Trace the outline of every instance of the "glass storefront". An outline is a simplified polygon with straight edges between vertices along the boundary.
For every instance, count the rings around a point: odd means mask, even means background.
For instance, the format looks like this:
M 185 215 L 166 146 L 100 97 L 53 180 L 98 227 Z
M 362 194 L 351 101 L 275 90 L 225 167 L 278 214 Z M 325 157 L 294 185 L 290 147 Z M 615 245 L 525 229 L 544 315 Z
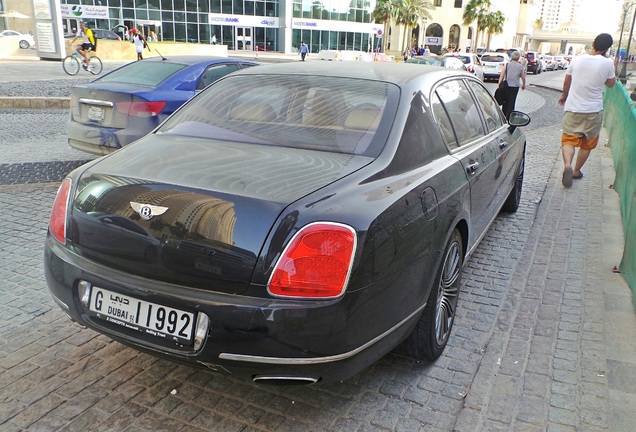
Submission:
M 292 41 L 292 47 L 297 48 L 303 40 L 310 48 L 311 52 L 316 53 L 322 50 L 346 50 L 371 51 L 381 45 L 380 39 L 374 36 L 374 26 L 371 14 L 375 6 L 376 1 L 360 0 L 345 1 L 333 0 L 324 0 L 319 2 L 314 0 L 293 0 Z M 375 30 L 382 28 L 379 24 Z
M 314 53 L 324 49 L 355 50 L 368 51 L 380 45 L 380 41 L 374 35 L 371 13 L 376 4 L 374 0 L 255 0 L 61 0 L 65 31 L 69 33 L 78 27 L 80 19 L 89 22 L 92 28 L 112 29 L 124 37 L 126 28 L 136 27 L 147 36 L 162 41 L 226 44 L 230 50 L 251 50 L 284 51 L 297 48 L 303 39 Z M 291 27 L 291 47 L 285 47 L 283 32 Z M 282 12 L 289 5 L 289 9 L 286 26 L 280 19 Z

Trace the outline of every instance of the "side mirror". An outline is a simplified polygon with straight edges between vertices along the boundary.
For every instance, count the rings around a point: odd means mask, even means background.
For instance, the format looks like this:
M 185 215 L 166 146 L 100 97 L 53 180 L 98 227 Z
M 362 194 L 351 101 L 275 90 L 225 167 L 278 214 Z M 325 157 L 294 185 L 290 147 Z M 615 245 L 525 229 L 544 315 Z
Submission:
M 525 126 L 529 124 L 531 120 L 530 116 L 525 113 L 518 111 L 512 111 L 509 117 L 509 121 L 508 122 L 510 126 L 509 127 L 510 132 L 512 132 L 518 127 Z

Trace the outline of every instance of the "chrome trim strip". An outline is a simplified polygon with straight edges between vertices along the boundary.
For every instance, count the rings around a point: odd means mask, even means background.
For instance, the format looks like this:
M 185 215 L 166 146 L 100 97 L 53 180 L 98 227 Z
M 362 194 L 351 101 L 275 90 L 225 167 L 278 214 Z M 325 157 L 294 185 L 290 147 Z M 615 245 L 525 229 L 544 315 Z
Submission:
M 256 363 L 276 364 L 287 365 L 309 365 L 326 363 L 344 360 L 349 358 L 357 354 L 363 350 L 374 344 L 407 322 L 425 308 L 426 302 L 403 320 L 385 332 L 355 349 L 345 353 L 330 356 L 311 358 L 291 358 L 269 357 L 246 355 L 242 354 L 220 353 L 219 358 L 225 360 L 240 361 Z
M 59 306 L 68 314 L 67 312 L 71 310 L 70 309 L 68 305 L 66 304 L 52 293 L 51 291 L 50 293 L 52 298 L 58 306 Z
M 281 382 L 290 381 L 294 381 L 305 382 L 308 384 L 315 384 L 318 380 L 318 378 L 305 377 L 283 376 L 256 376 L 253 378 L 253 382 L 262 382 L 266 383 L 268 381 L 283 381 Z
M 113 107 L 114 103 L 110 101 L 97 100 L 93 99 L 84 98 L 80 98 L 78 103 L 87 104 L 100 106 Z

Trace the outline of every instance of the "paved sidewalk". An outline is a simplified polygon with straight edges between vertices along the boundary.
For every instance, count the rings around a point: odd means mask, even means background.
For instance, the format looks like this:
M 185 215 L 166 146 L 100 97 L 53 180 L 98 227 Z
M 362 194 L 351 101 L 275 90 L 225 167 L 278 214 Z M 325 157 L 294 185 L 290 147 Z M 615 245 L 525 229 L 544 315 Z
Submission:
M 455 426 L 456 431 L 530 430 L 543 431 L 633 431 L 636 421 L 636 321 L 631 292 L 621 276 L 611 271 L 621 260 L 623 239 L 618 197 L 611 187 L 614 177 L 613 163 L 609 148 L 601 144 L 586 164 L 585 177 L 566 190 L 561 184 L 562 162 L 558 152 L 530 234 L 512 279 L 513 283 L 500 308 L 494 332 Z M 558 146 L 559 126 L 541 132 L 553 134 L 552 142 Z M 534 138 L 529 134 L 528 141 L 531 147 Z

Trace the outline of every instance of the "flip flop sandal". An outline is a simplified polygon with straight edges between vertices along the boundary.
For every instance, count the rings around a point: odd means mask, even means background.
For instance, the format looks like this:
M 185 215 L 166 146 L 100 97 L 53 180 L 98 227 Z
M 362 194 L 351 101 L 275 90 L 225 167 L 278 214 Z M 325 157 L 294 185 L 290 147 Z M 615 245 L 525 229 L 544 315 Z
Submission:
M 585 176 L 584 175 L 581 170 L 579 173 L 579 175 L 572 175 L 572 179 L 581 179 Z
M 568 187 L 572 186 L 573 172 L 574 171 L 570 168 L 566 168 L 563 172 L 562 181 L 563 186 Z

